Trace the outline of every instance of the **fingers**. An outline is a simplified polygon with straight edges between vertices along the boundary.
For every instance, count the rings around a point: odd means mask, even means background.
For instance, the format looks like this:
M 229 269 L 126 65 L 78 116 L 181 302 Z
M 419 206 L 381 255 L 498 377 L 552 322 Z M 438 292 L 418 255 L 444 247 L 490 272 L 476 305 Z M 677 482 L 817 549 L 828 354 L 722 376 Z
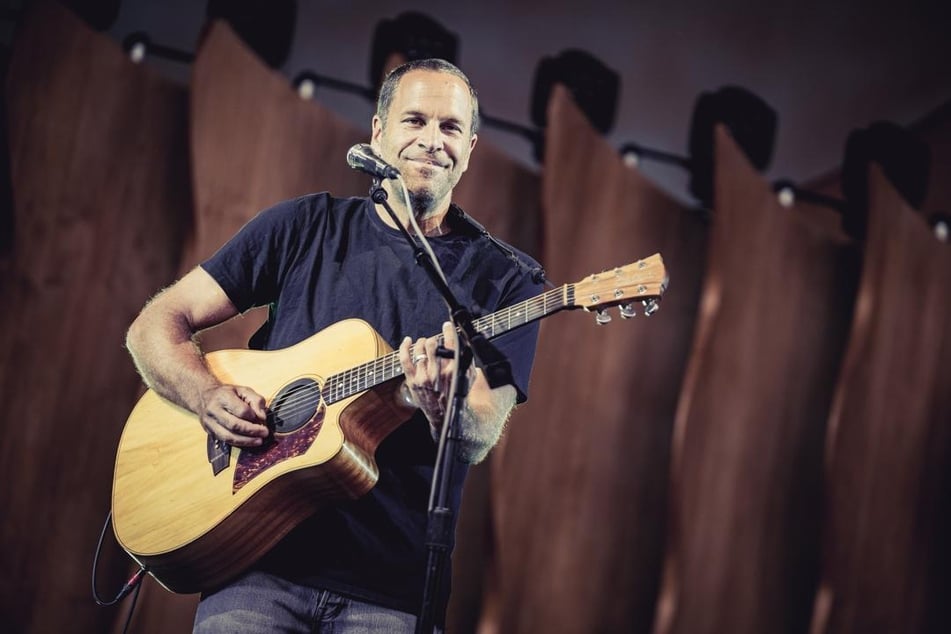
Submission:
M 435 356 L 435 338 L 419 338 L 413 346 L 413 354 L 412 361 L 414 365 L 414 375 L 419 377 L 421 383 L 431 386 L 434 376 L 434 371 L 438 370 L 438 360 Z
M 442 329 L 442 333 L 444 340 L 444 347 L 450 350 L 455 350 L 457 343 L 457 336 L 456 331 L 452 324 L 448 321 L 443 323 Z
M 266 402 L 263 397 L 250 388 L 243 386 L 235 386 L 235 391 L 240 398 L 246 403 L 257 420 L 262 423 L 266 422 L 267 417 Z
M 405 382 L 407 386 L 414 394 L 423 389 L 432 390 L 441 364 L 435 353 L 437 338 L 419 338 L 414 342 L 407 336 L 401 343 L 398 350 L 398 357 L 406 378 Z
M 405 337 L 401 343 L 398 352 L 398 356 L 401 364 L 406 375 L 409 376 L 410 372 L 412 371 L 411 350 L 412 341 L 410 337 Z
M 437 353 L 442 338 L 444 347 L 454 350 L 456 343 L 455 331 L 451 324 L 447 322 L 442 327 L 442 337 L 437 336 L 426 338 L 422 337 L 413 341 L 410 337 L 403 338 L 398 350 L 398 357 L 405 376 L 405 385 L 409 393 L 409 400 L 422 410 L 431 422 L 440 422 L 446 407 L 446 395 L 455 365 L 453 359 L 447 359 Z
M 216 438 L 234 446 L 243 447 L 260 446 L 269 435 L 269 431 L 265 423 L 267 416 L 264 398 L 249 388 L 238 386 L 222 385 L 208 391 L 204 396 L 203 408 L 199 415 L 200 422 L 206 430 Z
M 427 359 L 427 369 L 432 371 L 429 373 L 434 376 L 438 373 L 439 362 L 440 360 L 437 354 L 437 350 L 439 343 L 437 337 L 432 337 L 425 340 L 424 345 L 425 352 Z

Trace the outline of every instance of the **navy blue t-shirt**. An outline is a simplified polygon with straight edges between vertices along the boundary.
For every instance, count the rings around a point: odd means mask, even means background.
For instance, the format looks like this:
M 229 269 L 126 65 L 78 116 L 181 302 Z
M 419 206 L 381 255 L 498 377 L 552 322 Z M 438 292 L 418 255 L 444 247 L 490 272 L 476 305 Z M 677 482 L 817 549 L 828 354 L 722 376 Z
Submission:
M 283 202 L 258 214 L 202 266 L 220 285 L 240 312 L 259 306 L 269 306 L 269 322 L 252 338 L 251 347 L 271 350 L 288 347 L 341 320 L 358 317 L 368 323 L 395 349 L 405 335 L 415 338 L 437 335 L 448 318 L 448 309 L 401 234 L 381 221 L 372 202 L 364 198 L 338 199 L 323 192 Z M 426 559 L 425 537 L 428 501 L 436 449 L 425 416 L 418 412 L 380 443 L 376 456 L 381 478 L 363 498 L 324 509 L 300 525 L 257 565 L 294 580 L 410 613 L 417 612 L 421 601 Z M 457 217 L 450 213 L 450 233 L 429 239 L 455 297 L 477 318 L 538 295 L 542 288 L 528 274 Z M 492 340 L 509 360 L 519 402 L 526 400 L 538 329 L 536 321 Z M 454 510 L 458 510 L 466 465 L 456 462 L 452 497 Z M 533 259 L 516 251 L 529 268 L 538 265 Z

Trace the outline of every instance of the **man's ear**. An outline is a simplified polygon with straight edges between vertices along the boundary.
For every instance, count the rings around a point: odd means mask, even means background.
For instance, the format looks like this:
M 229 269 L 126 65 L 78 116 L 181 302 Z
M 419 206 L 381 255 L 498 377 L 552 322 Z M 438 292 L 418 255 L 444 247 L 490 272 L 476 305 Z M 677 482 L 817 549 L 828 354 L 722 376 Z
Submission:
M 478 136 L 474 134 L 470 140 L 470 144 L 469 151 L 466 156 L 464 165 L 462 167 L 462 171 L 464 172 L 468 169 L 469 161 L 471 157 L 471 154 L 478 140 Z
M 379 139 L 382 134 L 383 126 L 382 121 L 378 115 L 374 115 L 371 122 L 371 147 L 379 154 Z

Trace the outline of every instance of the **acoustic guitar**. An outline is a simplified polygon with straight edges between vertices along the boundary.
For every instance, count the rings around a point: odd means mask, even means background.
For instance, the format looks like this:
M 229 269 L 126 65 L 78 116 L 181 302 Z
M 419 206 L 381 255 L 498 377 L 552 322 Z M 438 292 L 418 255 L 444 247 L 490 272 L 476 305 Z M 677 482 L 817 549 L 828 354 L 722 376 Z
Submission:
M 114 532 L 120 545 L 168 590 L 187 594 L 217 587 L 253 564 L 299 523 L 332 501 L 360 497 L 373 487 L 379 475 L 374 456 L 378 444 L 412 414 L 398 396 L 402 369 L 397 354 L 366 322 L 352 318 L 331 325 L 292 347 L 274 351 L 222 350 L 205 355 L 211 371 L 225 383 L 249 386 L 266 397 L 272 438 L 260 448 L 240 449 L 214 440 L 201 428 L 196 415 L 147 390 L 130 413 L 119 443 L 114 474 L 112 504 Z M 618 305 L 622 317 L 631 317 L 640 302 L 649 316 L 656 308 L 669 280 L 661 257 L 657 255 L 568 284 L 474 321 L 475 328 L 489 339 L 562 310 L 579 308 L 598 311 L 598 324 L 609 319 L 605 309 Z

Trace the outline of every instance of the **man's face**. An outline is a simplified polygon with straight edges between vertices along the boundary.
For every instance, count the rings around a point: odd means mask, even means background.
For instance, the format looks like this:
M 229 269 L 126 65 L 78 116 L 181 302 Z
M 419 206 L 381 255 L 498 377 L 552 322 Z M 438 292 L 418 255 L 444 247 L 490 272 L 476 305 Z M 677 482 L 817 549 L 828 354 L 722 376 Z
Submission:
M 449 203 L 453 189 L 468 166 L 470 154 L 478 138 L 470 133 L 472 118 L 472 104 L 469 90 L 463 81 L 451 74 L 426 70 L 414 70 L 402 77 L 394 93 L 385 126 L 378 116 L 373 118 L 371 145 L 382 158 L 400 171 L 418 211 L 421 206 L 439 210 Z

